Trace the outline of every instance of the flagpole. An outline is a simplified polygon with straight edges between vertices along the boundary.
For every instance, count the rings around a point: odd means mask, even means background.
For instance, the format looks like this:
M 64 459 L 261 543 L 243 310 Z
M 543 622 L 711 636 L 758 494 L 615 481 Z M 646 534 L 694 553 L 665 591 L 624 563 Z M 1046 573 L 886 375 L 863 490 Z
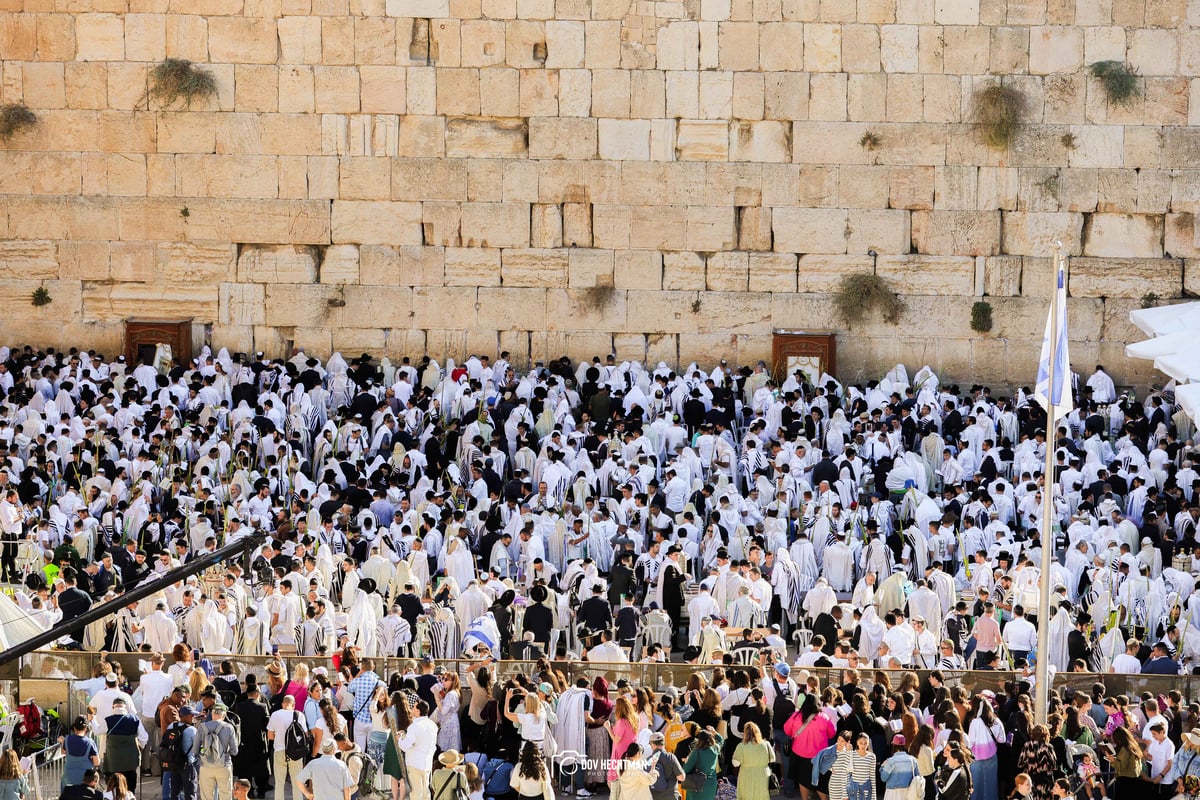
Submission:
M 1050 314 L 1047 399 L 1046 405 L 1047 419 L 1043 481 L 1041 551 L 1039 592 L 1037 651 L 1035 669 L 1035 724 L 1046 725 L 1048 716 L 1050 627 L 1050 585 L 1054 548 L 1053 525 L 1053 496 L 1055 459 L 1056 413 L 1059 395 L 1055 390 L 1067 391 L 1065 375 L 1062 387 L 1056 387 L 1058 342 L 1060 321 L 1058 317 L 1060 275 L 1065 285 L 1065 265 L 1062 253 L 1062 243 L 1057 241 L 1053 244 L 1055 249 L 1053 291 Z

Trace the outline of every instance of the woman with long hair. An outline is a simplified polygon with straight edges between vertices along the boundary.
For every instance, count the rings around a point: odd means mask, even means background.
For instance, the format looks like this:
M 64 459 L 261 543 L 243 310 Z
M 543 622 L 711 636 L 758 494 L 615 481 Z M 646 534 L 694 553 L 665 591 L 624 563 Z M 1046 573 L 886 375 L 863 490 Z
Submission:
M 919 724 L 916 715 L 912 712 L 911 707 L 915 697 L 910 691 L 892 693 L 888 698 L 888 719 L 893 722 L 899 721 L 902 725 L 897 732 L 903 734 L 908 741 L 914 740 L 918 732 Z
M 998 771 L 998 750 L 1001 743 L 1005 742 L 1006 734 L 1002 725 L 996 717 L 988 699 L 981 695 L 976 695 L 972 702 L 966 734 L 968 744 L 972 753 L 970 768 L 974 792 L 973 800 L 999 800 Z
M 438 726 L 437 745 L 442 751 L 462 749 L 462 739 L 459 718 L 461 684 L 457 672 L 449 671 L 441 676 L 439 683 L 434 690 L 436 705 L 431 717 Z
M 1142 779 L 1144 760 L 1143 752 L 1139 742 L 1127 728 L 1120 726 L 1113 731 L 1112 742 L 1115 752 L 1105 756 L 1114 768 L 1116 777 L 1112 793 L 1113 800 L 1132 800 L 1138 793 L 1147 793 L 1147 785 Z
M 532 742 L 539 748 L 543 748 L 547 730 L 547 712 L 536 693 L 526 691 L 522 702 L 524 707 L 519 711 L 512 708 L 512 701 L 515 691 L 511 689 L 506 692 L 504 710 L 505 718 L 515 725 L 522 742 Z M 618 703 L 626 698 L 618 698 Z
M 699 691 L 699 705 L 693 713 L 690 719 L 702 728 L 711 727 L 718 729 L 722 719 L 721 699 L 719 693 L 714 689 L 710 687 Z
M 647 767 L 645 760 L 645 750 L 635 741 L 629 748 L 621 764 L 617 780 L 617 789 L 609 800 L 652 800 L 650 787 L 658 778 L 658 771 L 653 767 Z
M 404 753 L 397 743 L 413 721 L 413 714 L 408 705 L 408 698 L 404 692 L 392 692 L 387 714 L 384 718 L 388 724 L 388 736 L 383 753 L 383 763 L 379 765 L 379 771 L 391 779 L 391 800 L 402 800 L 408 796 L 408 765 L 404 760 Z
M 32 797 L 27 781 L 21 769 L 20 760 L 16 751 L 10 748 L 4 751 L 0 758 L 0 800 L 22 800 L 26 797 Z M 126 786 L 125 793 L 118 797 L 117 800 L 125 800 L 128 791 Z M 124 775 L 116 774 L 120 778 L 124 782 Z
M 586 777 L 587 788 L 593 788 L 605 782 L 607 773 L 599 765 L 609 758 L 612 747 L 612 741 L 608 732 L 607 726 L 614 709 L 613 703 L 609 697 L 609 684 L 605 678 L 597 676 L 592 685 L 592 707 L 590 712 L 585 715 L 586 723 L 586 736 L 588 761 L 590 765 Z
M 754 721 L 748 721 L 743 724 L 742 739 L 733 752 L 732 763 L 737 770 L 737 800 L 769 800 L 770 794 L 769 784 L 770 766 L 775 760 L 774 749 L 769 742 L 764 741 L 762 731 Z M 756 693 L 762 691 L 755 688 Z
M 1014 779 L 1014 788 L 1008 797 L 1008 800 L 1032 800 L 1033 792 L 1033 781 L 1030 775 L 1026 773 L 1018 773 Z
M 696 740 L 695 738 L 701 729 L 694 721 L 689 720 L 683 723 L 684 734 L 683 738 L 678 741 L 673 752 L 677 759 L 681 764 L 685 762 L 690 754 Z
M 846 795 L 849 800 L 875 800 L 876 796 L 877 758 L 871 749 L 870 738 L 864 733 L 860 733 L 855 737 L 850 755 L 850 762 L 846 788 Z
M 128 787 L 128 783 L 124 774 L 120 773 L 114 773 L 108 776 L 106 783 L 106 790 L 103 794 L 105 800 L 136 800 L 136 796 Z M 0 800 L 8 800 L 8 799 L 0 790 Z M 3 774 L 3 768 L 0 764 L 0 774 Z
M 972 790 L 970 774 L 967 765 L 969 761 L 969 751 L 956 742 L 952 742 L 945 747 L 943 754 L 945 763 L 938 772 L 934 781 L 937 797 L 941 800 L 969 800 Z
M 610 759 L 610 764 L 618 763 L 625 758 L 626 753 L 636 741 L 639 728 L 639 720 L 632 703 L 627 696 L 618 696 L 614 707 L 613 720 L 605 725 L 612 743 Z M 617 770 L 611 765 L 608 771 L 607 780 L 611 789 L 613 784 L 617 782 L 619 776 Z
M 1065 708 L 1063 724 L 1060 729 L 1060 735 L 1070 743 L 1091 746 L 1095 746 L 1095 738 L 1091 730 L 1082 723 L 1080 711 L 1077 705 L 1073 704 Z
M 188 682 L 188 674 L 192 667 L 192 650 L 186 644 L 178 643 L 173 647 L 171 654 L 172 663 L 166 670 L 172 679 L 173 685 L 178 686 Z
M 698 788 L 687 788 L 687 800 L 715 800 L 718 783 L 717 771 L 720 749 L 723 739 L 711 726 L 697 732 L 690 752 L 683 766 L 685 777 L 685 785 L 692 783 L 690 776 L 695 774 L 703 777 Z
M 543 800 L 549 791 L 552 797 L 552 778 L 546 765 L 540 748 L 532 742 L 525 742 L 521 749 L 518 763 L 511 773 L 510 786 L 517 793 L 519 800 Z
M 303 709 L 308 696 L 307 691 L 309 680 L 309 670 L 306 664 L 300 662 L 293 665 L 291 678 L 285 685 L 282 690 L 284 694 L 289 694 L 295 698 L 297 709 Z
M 345 720 L 338 714 L 333 702 L 326 696 L 318 702 L 318 717 L 311 729 L 313 744 L 312 754 L 315 759 L 320 753 L 321 743 L 327 739 L 333 739 L 337 734 L 346 732 Z
M 906 751 L 906 741 L 902 734 L 897 734 L 893 737 L 892 746 L 892 754 L 880 767 L 880 779 L 885 787 L 883 800 L 904 800 L 911 783 L 920 775 L 917 759 Z
M 821 713 L 816 695 L 807 694 L 798 712 L 785 723 L 784 733 L 791 738 L 791 774 L 800 790 L 801 800 L 808 800 L 816 788 L 812 775 L 812 759 L 827 746 L 835 733 L 835 729 L 828 717 Z
M 1035 725 L 1030 731 L 1029 740 L 1020 751 L 1016 768 L 1021 772 L 1028 773 L 1033 782 L 1033 800 L 1050 800 L 1051 788 L 1056 777 L 1058 760 L 1050 744 L 1048 731 L 1045 725 Z
M 466 751 L 473 752 L 483 751 L 480 740 L 485 724 L 482 713 L 490 698 L 492 686 L 492 671 L 487 663 L 480 663 L 466 670 L 467 683 L 469 690 L 469 703 L 462 727 L 462 737 Z
M 935 796 L 934 776 L 937 768 L 934 747 L 936 732 L 932 725 L 924 724 L 919 727 L 917 737 L 908 743 L 907 747 L 908 753 L 916 759 L 919 773 L 926 781 L 925 799 L 930 800 Z

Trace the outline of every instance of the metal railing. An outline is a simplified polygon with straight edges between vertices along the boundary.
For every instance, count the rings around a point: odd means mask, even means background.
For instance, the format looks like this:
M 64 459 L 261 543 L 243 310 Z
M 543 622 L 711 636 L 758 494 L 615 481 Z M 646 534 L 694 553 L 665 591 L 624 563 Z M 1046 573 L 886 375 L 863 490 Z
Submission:
M 60 744 L 55 744 L 50 747 L 35 754 L 33 766 L 29 770 L 27 774 L 31 791 L 37 800 L 50 800 L 59 796 L 65 763 L 65 754 Z
M 583 676 L 591 680 L 600 675 L 612 682 L 624 679 L 637 686 L 647 686 L 657 689 L 686 686 L 691 675 L 699 673 L 710 679 L 714 666 L 677 663 L 609 663 L 554 660 L 546 662 L 570 683 Z M 1091 693 L 1093 684 L 1104 683 L 1106 696 L 1124 695 L 1134 699 L 1146 692 L 1156 697 L 1178 689 L 1186 698 L 1200 697 L 1200 676 L 1131 675 L 1092 673 L 1058 673 L 1054 680 L 1055 689 Z M 225 660 L 230 663 L 234 675 L 243 680 L 253 672 L 265 686 L 267 665 L 276 660 L 282 662 L 291 676 L 294 664 L 303 663 L 311 669 L 318 666 L 333 671 L 333 660 L 327 657 L 230 655 L 209 657 L 213 667 L 218 673 Z M 942 670 L 949 686 L 962 686 L 971 692 L 986 690 L 1002 693 L 1007 682 L 1021 680 L 1021 673 L 1008 671 L 966 670 Z M 79 651 L 37 651 L 26 657 L 36 663 L 44 657 L 56 657 L 64 671 L 79 677 L 89 677 L 99 654 Z M 868 688 L 877 682 L 876 676 L 885 676 L 892 687 L 898 687 L 906 672 L 914 672 L 922 683 L 931 670 L 889 670 L 859 669 L 860 684 Z M 394 673 L 402 674 L 416 668 L 417 660 L 408 658 L 373 658 L 376 672 L 386 679 Z M 502 680 L 517 674 L 529 675 L 537 670 L 539 662 L 504 660 L 493 663 L 497 679 Z M 818 679 L 821 688 L 846 684 L 846 671 L 838 668 L 807 668 L 806 672 Z M 120 662 L 127 677 L 132 680 L 138 675 L 137 662 L 146 654 L 120 653 L 108 656 Z M 437 667 L 465 673 L 467 666 L 477 663 L 473 659 L 436 659 Z

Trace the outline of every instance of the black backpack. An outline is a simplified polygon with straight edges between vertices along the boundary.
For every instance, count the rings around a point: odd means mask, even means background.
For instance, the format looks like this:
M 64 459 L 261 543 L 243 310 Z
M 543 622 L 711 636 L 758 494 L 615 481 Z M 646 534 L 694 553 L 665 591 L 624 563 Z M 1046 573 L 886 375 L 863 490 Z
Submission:
M 297 761 L 307 761 L 311 753 L 311 742 L 309 734 L 299 721 L 300 717 L 298 712 L 293 712 L 293 719 L 285 733 L 284 751 L 287 759 Z
M 185 766 L 187 761 L 184 749 L 183 736 L 184 731 L 191 726 L 184 724 L 170 726 L 163 733 L 159 749 L 159 755 L 164 768 L 174 771 L 182 770 Z
M 772 727 L 780 731 L 796 710 L 795 701 L 788 695 L 789 689 L 786 684 L 781 687 L 777 679 L 772 678 L 775 689 L 775 696 L 772 706 Z

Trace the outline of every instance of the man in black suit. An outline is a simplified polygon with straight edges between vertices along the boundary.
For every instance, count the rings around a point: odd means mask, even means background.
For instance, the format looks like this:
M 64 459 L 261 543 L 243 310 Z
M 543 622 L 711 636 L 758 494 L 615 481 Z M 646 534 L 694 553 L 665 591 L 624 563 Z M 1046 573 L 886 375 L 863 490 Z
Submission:
M 77 576 L 74 569 L 62 571 L 62 576 L 66 587 L 58 596 L 58 606 L 62 614 L 62 622 L 67 623 L 77 618 L 90 609 L 92 605 L 92 600 L 87 593 L 77 588 Z M 79 629 L 70 634 L 73 640 L 82 644 L 83 629 Z
M 597 583 L 592 586 L 592 596 L 580 604 L 577 616 L 579 623 L 588 630 L 592 632 L 611 629 L 613 620 L 611 607 L 603 593 L 604 589 L 603 584 Z M 590 641 L 587 646 L 591 646 Z
M 682 629 L 681 616 L 684 603 L 684 585 L 690 577 L 680 564 L 682 549 L 678 544 L 672 544 L 667 551 L 667 559 L 662 567 L 659 579 L 662 585 L 661 593 L 663 609 L 671 619 L 673 631 L 677 633 Z
M 825 644 L 821 651 L 827 655 L 832 656 L 840 636 L 841 628 L 840 622 L 842 617 L 842 608 L 836 604 L 830 612 L 822 612 L 815 620 L 812 628 L 814 636 L 820 635 L 824 638 Z
M 232 710 L 240 722 L 240 733 L 241 739 L 238 753 L 233 758 L 233 773 L 235 777 L 251 781 L 252 790 L 249 796 L 253 798 L 265 798 L 269 781 L 269 759 L 267 753 L 266 730 L 270 713 L 261 697 L 261 693 L 256 684 L 247 688 L 245 697 L 234 705 Z
M 1089 669 L 1093 667 L 1092 650 L 1086 632 L 1087 626 L 1091 621 L 1090 615 L 1086 612 L 1080 611 L 1075 620 L 1075 627 L 1067 636 L 1069 662 L 1073 662 L 1078 659 L 1083 661 L 1087 664 Z M 1060 608 L 1060 613 L 1067 613 L 1067 604 L 1063 604 Z
M 622 595 L 633 595 L 635 579 L 634 571 L 631 565 L 633 558 L 633 551 L 622 551 L 617 558 L 617 562 L 612 568 L 609 581 L 609 587 L 607 596 L 610 606 L 616 607 L 620 605 Z

